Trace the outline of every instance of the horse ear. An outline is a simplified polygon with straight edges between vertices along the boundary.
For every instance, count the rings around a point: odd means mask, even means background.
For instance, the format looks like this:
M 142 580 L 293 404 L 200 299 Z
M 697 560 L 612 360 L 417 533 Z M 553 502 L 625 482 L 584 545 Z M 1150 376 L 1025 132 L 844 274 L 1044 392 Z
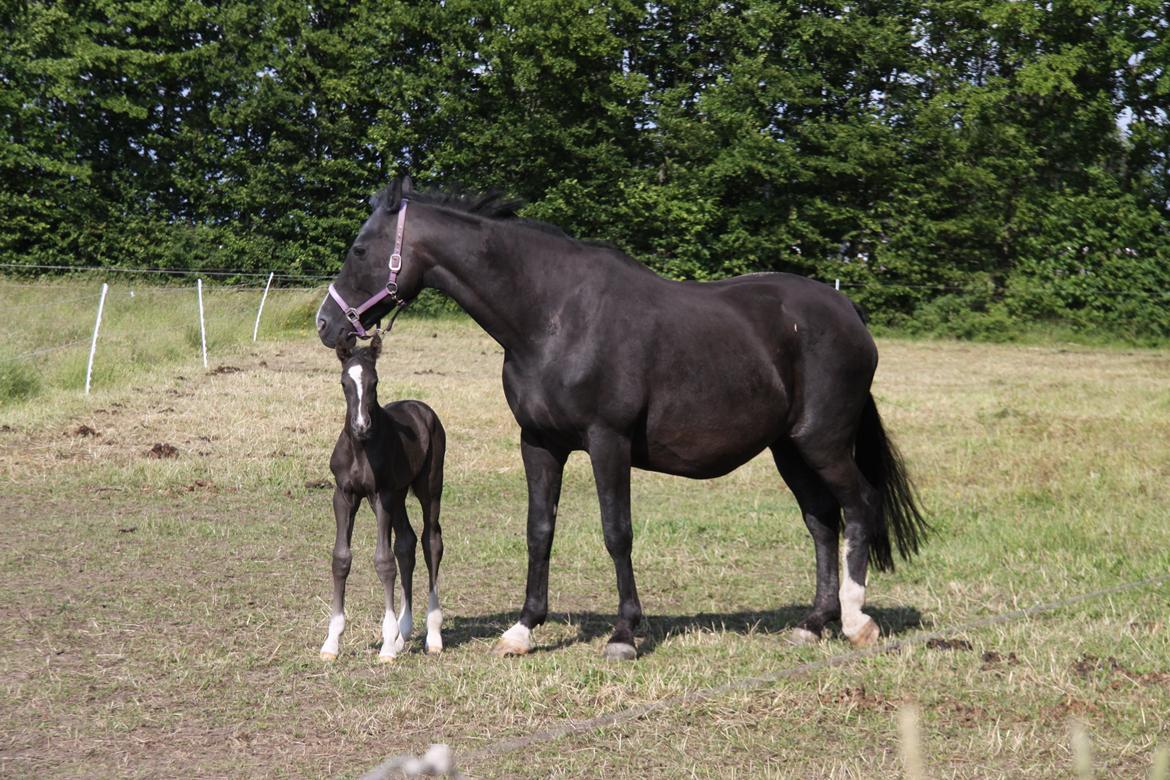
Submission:
M 377 360 L 381 353 L 382 345 L 382 338 L 380 334 L 375 333 L 370 342 L 370 347 L 374 359 Z

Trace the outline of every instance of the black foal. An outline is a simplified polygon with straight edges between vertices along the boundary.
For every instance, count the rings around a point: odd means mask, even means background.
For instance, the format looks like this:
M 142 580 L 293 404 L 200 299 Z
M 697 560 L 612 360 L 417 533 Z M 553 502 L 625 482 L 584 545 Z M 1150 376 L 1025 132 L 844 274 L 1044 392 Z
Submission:
M 439 520 L 445 449 L 445 432 L 435 412 L 423 402 L 408 400 L 378 406 L 376 393 L 377 379 L 375 364 L 381 349 L 381 338 L 375 335 L 368 348 L 353 348 L 346 340 L 336 348 L 342 367 L 341 382 L 347 401 L 346 421 L 329 463 L 336 482 L 333 503 L 336 519 L 336 540 L 331 563 L 334 583 L 332 610 L 328 636 L 320 651 L 323 660 L 335 660 L 345 623 L 344 608 L 346 579 L 353 559 L 350 547 L 354 519 L 363 497 L 373 507 L 377 521 L 375 567 L 385 589 L 385 611 L 382 625 L 383 641 L 379 661 L 392 661 L 410 636 L 412 627 L 412 577 L 415 561 L 416 536 L 408 520 L 404 499 L 411 488 L 423 510 L 422 544 L 429 575 L 426 652 L 439 653 L 442 649 L 438 575 L 443 549 Z M 403 605 L 396 619 L 394 614 L 396 563 L 401 568 Z M 391 529 L 395 538 L 391 556 Z

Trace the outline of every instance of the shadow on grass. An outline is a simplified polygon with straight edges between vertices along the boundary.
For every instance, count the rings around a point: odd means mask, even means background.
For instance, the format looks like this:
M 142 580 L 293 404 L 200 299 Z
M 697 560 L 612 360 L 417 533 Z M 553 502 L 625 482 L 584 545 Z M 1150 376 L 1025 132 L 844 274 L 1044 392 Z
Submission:
M 673 637 L 698 632 L 774 635 L 782 635 L 800 623 L 810 608 L 804 604 L 779 607 L 772 610 L 723 613 L 700 613 L 689 615 L 646 615 L 637 633 L 638 656 L 649 655 L 662 643 Z M 518 619 L 518 612 L 498 612 L 489 614 L 448 619 L 444 624 L 444 645 L 451 647 L 477 640 L 494 640 Z M 538 644 L 532 652 L 548 652 L 609 636 L 617 615 L 597 612 L 554 612 L 549 614 L 547 622 L 565 624 L 576 627 L 576 636 L 564 637 L 551 644 Z M 885 638 L 923 627 L 921 613 L 913 607 L 870 607 L 865 610 L 877 621 Z M 836 636 L 840 640 L 839 624 L 833 624 L 830 630 L 837 629 Z

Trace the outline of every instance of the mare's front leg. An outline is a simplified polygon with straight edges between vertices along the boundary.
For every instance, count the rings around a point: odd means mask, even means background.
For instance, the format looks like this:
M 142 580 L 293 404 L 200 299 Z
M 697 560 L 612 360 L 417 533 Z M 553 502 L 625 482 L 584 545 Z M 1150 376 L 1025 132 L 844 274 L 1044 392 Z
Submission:
M 385 597 L 385 609 L 382 624 L 382 633 L 383 641 L 378 660 L 382 662 L 392 662 L 405 645 L 395 615 L 395 590 L 396 566 L 394 557 L 391 551 L 391 528 L 394 518 L 392 507 L 403 503 L 404 494 L 387 496 L 377 496 L 370 502 L 374 504 L 377 521 L 377 539 L 375 553 L 375 568 L 384 587 Z
M 352 559 L 351 543 L 354 520 L 360 503 L 360 497 L 348 493 L 337 487 L 334 492 L 333 501 L 336 523 L 336 536 L 332 559 L 333 589 L 332 609 L 327 638 L 321 648 L 320 655 L 323 660 L 332 661 L 338 656 L 340 637 L 345 628 L 345 616 L 344 612 L 346 580 L 350 571 Z
M 506 631 L 495 646 L 494 652 L 501 656 L 527 653 L 532 647 L 531 630 L 545 621 L 548 610 L 548 585 L 549 563 L 564 467 L 568 452 L 562 449 L 547 446 L 536 436 L 524 431 L 522 435 L 521 448 L 528 487 L 527 541 L 528 549 L 528 567 L 526 597 L 519 621 Z
M 637 592 L 631 559 L 632 543 L 632 529 L 630 499 L 631 444 L 627 437 L 608 431 L 591 431 L 589 437 L 589 452 L 599 499 L 605 544 L 615 566 L 619 599 L 618 620 L 603 652 L 605 658 L 615 660 L 633 660 L 636 656 L 634 632 L 641 620 L 642 611 Z

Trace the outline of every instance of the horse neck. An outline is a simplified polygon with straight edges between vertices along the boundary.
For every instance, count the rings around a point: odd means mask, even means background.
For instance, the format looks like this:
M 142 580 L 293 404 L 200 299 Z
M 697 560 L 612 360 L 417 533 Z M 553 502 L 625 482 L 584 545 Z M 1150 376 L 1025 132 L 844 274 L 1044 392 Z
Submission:
M 453 216 L 437 210 L 436 220 L 428 224 L 429 231 L 422 241 L 430 261 L 423 277 L 423 283 L 450 296 L 491 336 L 507 350 L 522 350 L 533 343 L 545 329 L 540 326 L 550 311 L 555 311 L 574 292 L 571 285 L 553 283 L 558 273 L 551 253 L 547 251 L 547 242 L 556 240 L 516 224 L 505 221 L 459 215 Z

